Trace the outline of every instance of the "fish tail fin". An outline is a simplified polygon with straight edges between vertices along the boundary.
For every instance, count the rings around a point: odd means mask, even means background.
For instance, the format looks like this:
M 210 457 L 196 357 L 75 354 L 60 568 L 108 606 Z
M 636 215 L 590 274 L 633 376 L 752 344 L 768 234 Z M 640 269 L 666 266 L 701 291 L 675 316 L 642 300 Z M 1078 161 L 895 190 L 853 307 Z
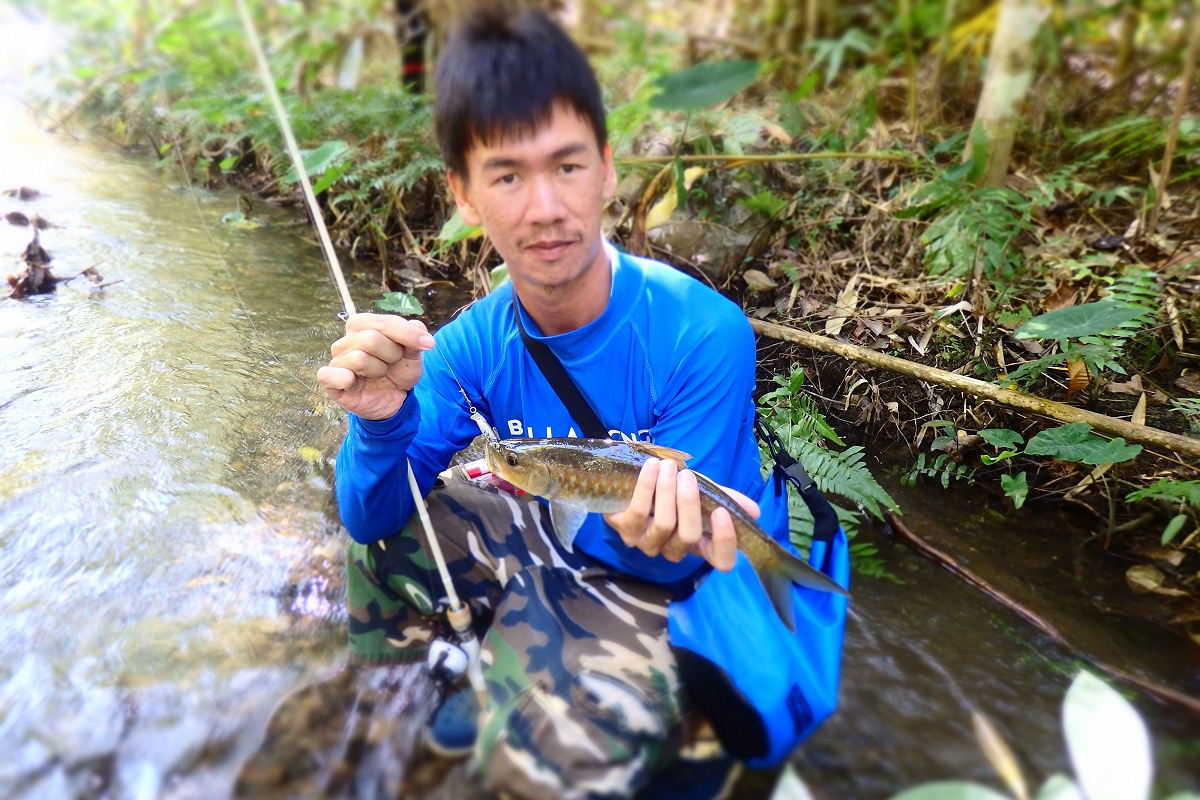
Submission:
M 785 549 L 781 548 L 780 558 L 773 569 L 791 581 L 803 587 L 832 593 L 843 596 L 849 596 L 848 592 L 840 585 L 826 574 L 815 568 Z
M 792 581 L 780 573 L 763 570 L 755 570 L 759 578 L 771 604 L 781 620 L 791 633 L 795 633 L 796 629 L 794 615 L 792 591 Z

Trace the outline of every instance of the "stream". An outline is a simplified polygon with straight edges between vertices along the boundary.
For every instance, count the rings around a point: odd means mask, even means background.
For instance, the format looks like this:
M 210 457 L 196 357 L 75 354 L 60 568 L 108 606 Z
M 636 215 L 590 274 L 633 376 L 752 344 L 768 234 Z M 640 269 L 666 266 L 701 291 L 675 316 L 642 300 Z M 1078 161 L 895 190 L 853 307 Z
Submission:
M 418 668 L 359 669 L 348 663 L 342 595 L 345 541 L 332 500 L 332 461 L 344 428 L 344 415 L 326 401 L 313 376 L 340 329 L 338 295 L 302 216 L 256 202 L 253 230 L 221 223 L 239 205 L 236 191 L 187 187 L 181 175 L 143 155 L 124 154 L 78 122 L 56 135 L 39 129 L 8 86 L 0 103 L 0 190 L 29 185 L 43 194 L 30 202 L 0 196 L 0 212 L 36 213 L 58 226 L 39 234 L 60 278 L 95 265 L 106 287 L 80 276 L 28 301 L 0 301 L 0 750 L 0 798 L 443 797 L 485 796 L 462 765 L 441 764 L 422 755 L 414 738 L 429 704 L 428 686 Z M 967 777 L 1000 787 L 971 733 L 970 708 L 982 710 L 1005 735 L 1035 785 L 1053 772 L 1070 772 L 1059 721 L 1062 697 L 1086 654 L 1200 696 L 1197 646 L 1099 608 L 1121 602 L 1121 569 L 1079 546 L 1089 523 L 1051 506 L 1028 508 L 1011 519 L 970 487 L 946 491 L 930 483 L 904 489 L 881 464 L 872 467 L 900 503 L 907 525 L 1052 620 L 1079 651 L 1063 649 L 959 579 L 870 528 L 861 535 L 878 545 L 895 580 L 854 577 L 839 712 L 795 755 L 794 764 L 817 798 L 883 799 L 921 781 Z M 1155 741 L 1160 790 L 1200 789 L 1200 718 L 1131 691 Z M 16 274 L 33 229 L 0 223 L 0 269 Z M 737 791 L 740 798 L 769 797 L 773 773 L 749 773 Z M 352 290 L 360 309 L 370 305 L 373 279 L 350 264 Z M 457 298 L 422 297 L 450 313 Z

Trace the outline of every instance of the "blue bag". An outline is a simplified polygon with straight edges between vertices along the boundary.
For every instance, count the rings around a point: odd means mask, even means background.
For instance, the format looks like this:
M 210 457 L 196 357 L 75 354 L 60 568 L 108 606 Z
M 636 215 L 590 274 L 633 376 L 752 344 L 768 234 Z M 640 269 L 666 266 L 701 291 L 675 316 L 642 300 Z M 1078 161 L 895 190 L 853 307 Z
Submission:
M 847 598 L 792 585 L 796 632 L 788 631 L 771 605 L 758 577 L 740 551 L 734 569 L 727 574 L 712 570 L 689 596 L 675 600 L 668 607 L 668 631 L 684 684 L 694 705 L 708 718 L 726 750 L 752 767 L 772 767 L 786 758 L 836 707 Z M 786 512 L 786 484 L 794 485 L 814 516 L 814 531 L 809 563 L 845 587 L 849 579 L 848 543 L 834 510 L 799 464 L 785 452 L 774 432 L 759 430 L 776 460 L 772 490 Z

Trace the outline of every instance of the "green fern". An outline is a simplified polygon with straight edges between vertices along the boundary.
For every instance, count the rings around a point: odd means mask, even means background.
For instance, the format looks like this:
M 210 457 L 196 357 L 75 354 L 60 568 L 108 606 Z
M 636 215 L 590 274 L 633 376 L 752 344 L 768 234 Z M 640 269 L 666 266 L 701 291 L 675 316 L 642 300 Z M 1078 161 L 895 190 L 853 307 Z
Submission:
M 1081 353 L 1090 370 L 1095 374 L 1104 369 L 1110 369 L 1121 374 L 1127 373 L 1117 360 L 1123 351 L 1126 344 L 1147 327 L 1153 324 L 1162 300 L 1162 292 L 1153 270 L 1135 266 L 1129 266 L 1113 280 L 1107 291 L 1109 297 L 1123 304 L 1142 309 L 1143 313 L 1105 333 L 1079 339 L 1082 344 Z M 1090 345 L 1094 350 L 1087 352 Z
M 826 448 L 825 442 L 846 446 L 832 429 L 811 398 L 801 393 L 805 374 L 800 367 L 793 365 L 789 378 L 775 377 L 778 388 L 763 395 L 759 401 L 759 412 L 780 437 L 786 450 L 801 463 L 823 493 L 829 497 L 843 529 L 851 539 L 856 535 L 861 517 L 861 509 L 881 520 L 885 510 L 897 510 L 896 503 L 878 483 L 865 465 L 863 448 L 855 446 L 839 451 Z M 789 492 L 789 516 L 792 542 L 804 553 L 811 546 L 812 517 L 806 505 L 796 492 Z M 871 546 L 851 546 L 852 567 L 862 575 L 888 576 L 885 566 Z M 766 446 L 760 443 L 764 474 L 769 475 L 774 463 Z M 849 501 L 851 509 L 838 504 L 835 498 Z
M 973 483 L 976 469 L 969 467 L 965 464 L 951 461 L 945 452 L 928 462 L 925 453 L 920 453 L 914 465 L 909 472 L 901 477 L 901 481 L 904 485 L 913 486 L 923 476 L 938 479 L 944 488 L 948 488 L 952 481 L 964 479 L 969 483 Z
M 1166 478 L 1160 478 L 1145 488 L 1131 492 L 1126 497 L 1126 502 L 1149 501 L 1164 501 L 1176 507 L 1176 512 L 1163 531 L 1161 537 L 1161 544 L 1165 546 L 1175 538 L 1196 511 L 1200 509 L 1200 480 L 1183 481 Z

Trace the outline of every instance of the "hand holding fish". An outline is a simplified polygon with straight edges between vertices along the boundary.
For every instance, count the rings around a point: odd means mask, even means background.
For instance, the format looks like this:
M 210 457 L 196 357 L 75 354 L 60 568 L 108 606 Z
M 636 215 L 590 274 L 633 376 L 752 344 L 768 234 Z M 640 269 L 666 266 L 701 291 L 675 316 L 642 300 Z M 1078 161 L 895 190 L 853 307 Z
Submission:
M 332 344 L 330 364 L 317 370 L 317 378 L 332 399 L 344 409 L 365 419 L 380 420 L 389 418 L 398 412 L 405 399 L 422 375 L 422 353 L 434 347 L 434 340 L 422 322 L 389 315 L 364 313 L 351 316 L 346 323 L 346 334 Z
M 629 507 L 623 511 L 605 514 L 606 521 L 620 536 L 627 546 L 636 547 L 649 556 L 661 556 L 678 563 L 687 554 L 694 553 L 702 557 L 718 570 L 729 571 L 736 563 L 737 537 L 732 518 L 726 508 L 716 507 L 710 514 L 711 537 L 703 535 L 705 531 L 699 486 L 695 474 L 689 470 L 680 470 L 674 461 L 649 458 L 642 466 Z M 757 519 L 759 512 L 758 504 L 735 490 L 722 487 L 753 518 Z

